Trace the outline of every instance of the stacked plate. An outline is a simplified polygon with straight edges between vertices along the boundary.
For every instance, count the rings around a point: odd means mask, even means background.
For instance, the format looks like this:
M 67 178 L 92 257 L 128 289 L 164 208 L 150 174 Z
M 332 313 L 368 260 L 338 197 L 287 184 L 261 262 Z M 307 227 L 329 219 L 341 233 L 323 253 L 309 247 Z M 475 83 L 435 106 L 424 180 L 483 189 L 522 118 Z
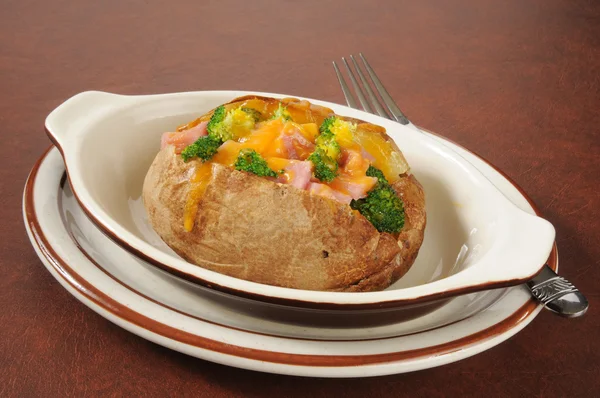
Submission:
M 34 248 L 50 273 L 75 297 L 102 316 L 137 335 L 164 346 L 209 361 L 266 372 L 323 377 L 361 377 L 407 372 L 441 365 L 474 355 L 506 340 L 526 326 L 542 309 L 519 283 L 537 272 L 550 254 L 549 265 L 556 270 L 557 258 L 553 234 L 523 191 L 498 170 L 470 152 L 434 134 L 404 131 L 402 126 L 368 114 L 320 101 L 308 100 L 329 107 L 338 113 L 383 125 L 402 150 L 428 195 L 428 226 L 419 257 L 407 275 L 384 292 L 364 293 L 313 292 L 273 287 L 228 277 L 188 264 L 174 254 L 150 228 L 140 199 L 143 176 L 157 149 L 150 144 L 139 158 L 114 159 L 115 150 L 104 145 L 101 136 L 107 126 L 130 132 L 145 131 L 147 142 L 158 142 L 159 133 L 246 92 L 201 92 L 170 95 L 129 97 L 87 92 L 71 99 L 52 113 L 47 122 L 48 131 L 61 151 L 52 146 L 36 163 L 25 186 L 23 211 L 27 229 Z M 476 202 L 477 194 L 465 183 L 433 178 L 430 170 L 435 157 L 418 146 L 425 145 L 463 166 L 475 186 L 489 184 L 499 191 L 498 204 L 505 199 L 516 210 L 482 213 Z M 502 223 L 513 213 L 527 235 L 539 227 L 539 232 L 525 244 L 512 241 Z M 100 188 L 90 181 L 90 167 L 101 165 L 104 158 Z M 97 153 L 80 161 L 85 145 L 94 145 Z M 495 246 L 511 248 L 498 254 Z

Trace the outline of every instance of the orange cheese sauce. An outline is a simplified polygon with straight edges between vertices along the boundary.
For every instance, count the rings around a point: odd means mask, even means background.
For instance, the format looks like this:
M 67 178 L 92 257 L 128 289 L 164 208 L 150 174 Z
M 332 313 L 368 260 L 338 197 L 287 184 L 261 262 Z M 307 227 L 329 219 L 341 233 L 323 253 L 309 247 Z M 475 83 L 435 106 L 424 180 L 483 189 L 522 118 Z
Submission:
M 291 161 L 291 160 L 285 158 L 273 157 L 267 157 L 265 159 L 269 167 L 273 170 L 277 171 L 285 169 L 286 167 L 290 165 Z
M 279 119 L 263 122 L 258 124 L 254 132 L 244 139 L 241 142 L 244 148 L 249 148 L 253 149 L 264 157 L 277 156 L 281 156 L 284 149 L 283 142 L 279 137 L 286 124 L 288 124 Z
M 212 174 L 212 164 L 217 163 L 232 167 L 236 161 L 241 149 L 250 148 L 259 153 L 267 162 L 270 168 L 278 172 L 287 168 L 293 161 L 287 158 L 290 142 L 292 142 L 295 155 L 301 160 L 305 160 L 312 152 L 314 143 L 319 133 L 319 126 L 326 116 L 323 111 L 315 111 L 315 106 L 305 101 L 291 101 L 283 99 L 293 121 L 284 121 L 280 119 L 269 120 L 258 123 L 250 134 L 235 141 L 228 141 L 223 144 L 213 158 L 209 161 L 199 164 L 190 180 L 190 190 L 184 211 L 184 227 L 186 231 L 192 231 L 197 213 L 198 205 L 205 191 Z M 382 170 L 388 181 L 393 182 L 399 177 L 389 160 L 393 155 L 394 150 L 391 144 L 378 134 L 363 132 L 359 130 L 353 134 L 349 132 L 335 136 L 343 151 L 355 154 L 344 159 L 345 163 L 339 170 L 339 175 L 326 186 L 345 194 L 349 194 L 349 185 L 358 185 L 369 191 L 376 184 L 376 179 L 365 176 L 371 161 L 361 154 L 363 149 L 373 158 L 372 164 Z M 249 98 L 241 106 L 256 109 L 267 119 L 278 109 L 278 103 Z M 209 114 L 178 128 L 178 132 L 193 127 L 210 118 Z M 303 145 L 293 141 L 284 142 L 286 135 L 292 136 L 299 133 L 305 141 Z M 285 170 L 282 180 L 289 181 L 294 178 L 292 170 Z M 239 102 L 225 106 L 230 109 L 240 106 Z
M 205 191 L 212 174 L 212 164 L 217 163 L 229 166 L 233 166 L 238 156 L 240 150 L 246 147 L 242 144 L 234 141 L 226 141 L 219 149 L 217 153 L 211 160 L 203 163 L 196 169 L 194 174 L 190 181 L 191 186 L 184 211 L 184 229 L 189 232 L 193 229 L 194 221 L 196 217 L 198 205 Z
M 196 170 L 190 181 L 190 190 L 184 211 L 184 229 L 189 232 L 193 229 L 194 223 L 198 208 L 198 204 L 207 187 L 212 171 L 212 165 L 209 161 L 201 164 Z
M 373 166 L 381 170 L 389 183 L 394 183 L 405 170 L 401 169 L 402 165 L 395 164 L 393 161 L 396 153 L 391 143 L 384 139 L 381 135 L 357 130 L 354 136 L 355 142 L 374 158 Z

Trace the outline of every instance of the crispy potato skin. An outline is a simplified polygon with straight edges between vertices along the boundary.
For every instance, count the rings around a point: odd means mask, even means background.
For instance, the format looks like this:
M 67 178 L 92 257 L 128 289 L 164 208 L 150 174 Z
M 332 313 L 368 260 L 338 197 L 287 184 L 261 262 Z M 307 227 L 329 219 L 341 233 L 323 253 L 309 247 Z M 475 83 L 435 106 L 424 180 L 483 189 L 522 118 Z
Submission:
M 165 243 L 186 260 L 205 268 L 238 278 L 271 285 L 308 290 L 357 292 L 383 290 L 407 272 L 414 261 L 421 245 L 426 222 L 424 193 L 420 184 L 412 175 L 404 175 L 392 185 L 404 202 L 406 214 L 405 226 L 398 236 L 379 232 L 359 213 L 348 206 L 288 185 L 284 185 L 218 164 L 213 164 L 211 178 L 200 202 L 193 230 L 187 233 L 183 226 L 183 214 L 190 187 L 189 179 L 200 164 L 199 159 L 185 163 L 169 145 L 158 153 L 147 173 L 143 187 L 143 200 L 152 226 Z

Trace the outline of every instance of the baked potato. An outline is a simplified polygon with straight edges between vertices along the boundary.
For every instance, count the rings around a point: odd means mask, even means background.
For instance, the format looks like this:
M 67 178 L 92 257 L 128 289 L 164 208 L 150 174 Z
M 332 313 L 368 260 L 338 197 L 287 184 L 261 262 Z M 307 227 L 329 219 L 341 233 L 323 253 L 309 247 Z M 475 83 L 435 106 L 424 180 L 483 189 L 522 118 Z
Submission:
M 149 168 L 143 184 L 143 199 L 151 225 L 168 246 L 189 262 L 226 275 L 265 284 L 298 289 L 353 292 L 383 290 L 406 273 L 413 263 L 421 245 L 426 224 L 425 197 L 422 187 L 412 174 L 401 152 L 381 127 L 358 120 L 335 115 L 330 109 L 291 98 L 281 100 L 255 96 L 237 98 L 178 129 L 163 135 L 160 150 Z

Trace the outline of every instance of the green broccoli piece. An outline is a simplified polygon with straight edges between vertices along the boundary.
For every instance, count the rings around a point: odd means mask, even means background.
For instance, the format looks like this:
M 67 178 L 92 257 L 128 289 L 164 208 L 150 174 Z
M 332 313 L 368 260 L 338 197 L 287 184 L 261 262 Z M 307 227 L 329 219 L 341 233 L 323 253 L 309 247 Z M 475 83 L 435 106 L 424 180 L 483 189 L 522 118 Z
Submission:
M 334 137 L 337 143 L 345 147 L 351 144 L 354 140 L 354 134 L 358 125 L 341 119 L 335 116 L 330 116 L 324 120 L 319 129 L 321 135 L 330 135 Z
M 207 125 L 208 135 L 201 137 L 192 144 L 188 145 L 181 153 L 182 158 L 186 162 L 195 157 L 199 157 L 204 161 L 210 160 L 216 153 L 219 147 L 224 141 L 225 130 L 223 126 L 223 122 L 226 116 L 226 111 L 224 106 L 220 106 L 216 108 Z
M 276 177 L 279 175 L 270 168 L 265 160 L 255 150 L 247 148 L 248 149 L 242 149 L 239 154 L 234 166 L 236 170 L 249 172 L 261 177 Z
M 192 144 L 187 146 L 181 153 L 182 158 L 186 162 L 195 157 L 199 157 L 204 161 L 211 159 L 216 153 L 222 142 L 222 141 L 209 135 L 201 137 Z
M 337 161 L 327 155 L 327 153 L 322 148 L 317 148 L 307 159 L 312 162 L 314 166 L 314 176 L 320 180 L 326 182 L 330 182 L 337 176 L 338 166 Z
M 334 116 L 330 116 L 324 120 L 319 128 L 319 132 L 322 133 L 329 132 L 333 133 L 331 130 L 332 127 L 337 118 Z
M 314 175 L 320 180 L 326 182 L 331 182 L 337 176 L 338 166 L 337 162 L 341 154 L 341 149 L 336 136 L 334 132 L 335 128 L 339 121 L 346 123 L 332 115 L 324 120 L 319 129 L 320 133 L 315 141 L 316 149 L 308 158 L 313 164 L 315 168 Z
M 378 179 L 378 183 L 376 184 L 383 186 L 389 186 L 389 184 L 382 171 L 376 168 L 371 165 L 370 164 L 366 172 L 366 175 L 370 177 L 374 177 Z
M 288 121 L 292 120 L 292 118 L 289 112 L 286 107 L 282 106 L 280 102 L 278 108 L 276 111 L 275 111 L 271 119 L 276 119 L 280 118 L 284 121 Z
M 259 111 L 255 109 L 246 107 L 241 107 L 240 110 L 248 114 L 253 118 L 255 123 L 259 122 L 260 121 L 262 117 L 262 113 Z
M 339 159 L 341 152 L 340 146 L 336 140 L 334 134 L 329 131 L 330 130 L 326 130 L 317 137 L 315 142 L 317 147 L 323 150 L 328 157 L 337 161 Z
M 208 134 L 219 139 L 223 142 L 233 139 L 238 139 L 248 134 L 254 128 L 255 124 L 261 116 L 260 112 L 250 108 L 237 108 L 226 111 L 224 106 L 220 106 L 214 112 L 207 126 Z
M 245 111 L 239 108 L 228 111 L 222 123 L 224 132 L 222 136 L 225 141 L 229 139 L 239 140 L 239 138 L 247 136 L 255 126 L 256 122 L 254 116 L 248 112 Z
M 261 116 L 260 112 L 250 108 L 239 108 L 227 111 L 224 106 L 219 106 L 215 110 L 207 125 L 208 135 L 200 138 L 195 142 L 184 149 L 181 154 L 183 158 L 186 162 L 195 157 L 199 157 L 204 161 L 211 159 L 216 154 L 217 150 L 221 144 L 230 139 L 236 139 L 249 133 L 255 125 L 257 119 Z
M 223 123 L 227 115 L 226 108 L 222 105 L 216 108 L 207 125 L 207 129 L 209 136 L 220 139 L 222 143 L 231 138 L 231 134 Z
M 397 233 L 403 228 L 405 220 L 405 215 L 403 203 L 380 170 L 372 166 L 370 166 L 366 174 L 371 177 L 375 177 L 379 180 L 376 185 L 368 194 L 366 198 L 354 200 L 350 203 L 350 207 L 358 211 L 373 224 L 378 231 L 382 232 Z

